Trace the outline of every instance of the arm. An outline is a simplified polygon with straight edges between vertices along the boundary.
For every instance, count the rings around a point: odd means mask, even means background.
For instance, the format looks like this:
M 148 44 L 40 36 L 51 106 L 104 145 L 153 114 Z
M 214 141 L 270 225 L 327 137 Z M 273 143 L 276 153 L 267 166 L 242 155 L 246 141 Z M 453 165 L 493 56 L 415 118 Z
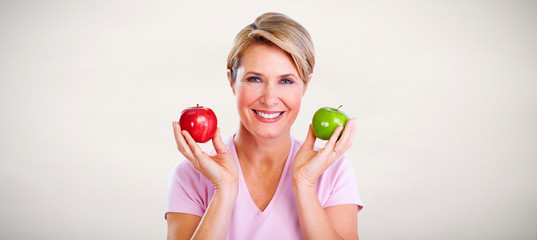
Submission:
M 194 233 L 202 218 L 196 215 L 181 213 L 175 213 L 171 212 L 166 214 L 167 223 L 168 229 L 167 239 L 169 240 L 190 239 Z
M 173 213 L 169 214 L 168 225 L 168 239 L 210 239 L 226 239 L 233 209 L 238 192 L 238 168 L 233 157 L 224 144 L 221 139 L 219 129 L 216 132 L 212 140 L 214 147 L 216 151 L 216 155 L 210 156 L 203 152 L 187 131 L 181 131 L 179 124 L 173 121 L 174 134 L 178 149 L 192 164 L 192 166 L 207 178 L 214 186 L 215 191 L 212 199 L 202 217 L 180 213 Z
M 232 212 L 237 194 L 238 193 L 230 188 L 225 190 L 223 189 L 216 191 L 202 219 L 198 216 L 184 213 L 167 213 L 168 231 L 168 239 L 226 239 Z
M 304 239 L 358 239 L 357 232 L 357 209 L 356 205 L 340 205 L 329 207 L 324 209 L 319 201 L 315 188 L 315 184 L 320 175 L 344 152 L 350 147 L 355 130 L 355 120 L 350 118 L 340 140 L 337 139 L 343 127 L 338 127 L 326 144 L 324 148 L 319 151 L 314 151 L 314 144 L 316 139 L 312 132 L 311 126 L 306 140 L 295 157 L 293 164 L 293 191 L 295 198 L 301 229 Z
M 313 186 L 301 185 L 297 183 L 293 183 L 293 192 L 295 196 L 299 220 L 304 239 L 358 239 L 357 228 L 357 206 L 353 204 L 332 206 L 325 209 L 322 207 Z
M 358 239 L 358 209 L 356 205 L 352 204 L 347 204 L 343 205 L 339 205 L 328 207 L 324 209 L 329 220 L 332 224 L 337 232 L 345 239 Z

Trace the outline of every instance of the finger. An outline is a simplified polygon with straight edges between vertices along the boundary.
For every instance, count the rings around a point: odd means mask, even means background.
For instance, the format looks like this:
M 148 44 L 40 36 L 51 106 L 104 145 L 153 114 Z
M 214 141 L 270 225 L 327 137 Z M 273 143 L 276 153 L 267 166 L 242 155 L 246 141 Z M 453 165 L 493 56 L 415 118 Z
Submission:
M 303 144 L 304 147 L 308 149 L 314 149 L 314 146 L 316 139 L 315 135 L 313 133 L 312 126 L 310 123 L 309 127 L 308 134 Z
M 351 147 L 354 140 L 354 138 L 356 134 L 356 119 L 354 119 L 353 122 L 353 127 L 350 135 L 350 139 L 348 145 L 347 150 Z
M 199 146 L 189 133 L 185 130 L 181 131 L 181 132 L 185 138 L 190 149 L 191 150 L 194 157 L 196 159 L 199 161 L 202 160 L 204 160 L 203 153 Z
M 328 141 L 323 148 L 325 153 L 330 154 L 333 152 L 334 148 L 340 133 L 342 132 L 343 126 L 342 127 L 341 125 L 337 127 Z
M 221 154 L 229 152 L 222 140 L 221 137 L 219 128 L 217 128 L 216 132 L 212 139 L 213 145 L 217 154 Z
M 337 153 L 341 154 L 347 150 L 350 146 L 352 142 L 352 136 L 354 135 L 355 127 L 355 119 L 353 118 L 348 120 L 342 134 L 340 139 L 337 142 L 334 148 L 335 149 Z
M 172 123 L 174 131 L 174 135 L 178 149 L 187 159 L 192 160 L 193 156 L 191 151 L 187 144 L 185 139 L 181 133 L 181 129 L 179 124 L 175 121 L 172 122 Z

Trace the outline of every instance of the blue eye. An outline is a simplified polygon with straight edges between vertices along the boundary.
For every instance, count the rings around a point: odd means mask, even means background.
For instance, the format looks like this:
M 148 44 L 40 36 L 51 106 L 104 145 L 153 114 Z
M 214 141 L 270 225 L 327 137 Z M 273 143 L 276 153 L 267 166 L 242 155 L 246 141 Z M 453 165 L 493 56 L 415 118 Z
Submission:
M 289 79 L 283 79 L 282 78 L 281 83 L 287 84 L 291 84 L 295 82 Z
M 246 80 L 249 82 L 259 82 L 262 80 L 260 78 L 256 77 L 251 77 Z

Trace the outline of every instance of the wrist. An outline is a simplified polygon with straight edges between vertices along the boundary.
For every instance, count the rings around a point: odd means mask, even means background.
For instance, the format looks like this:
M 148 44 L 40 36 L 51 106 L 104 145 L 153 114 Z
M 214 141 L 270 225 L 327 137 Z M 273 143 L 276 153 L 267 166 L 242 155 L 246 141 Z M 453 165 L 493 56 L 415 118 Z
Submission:
M 297 173 L 292 175 L 292 181 L 293 187 L 308 188 L 313 188 L 315 184 L 316 180 L 305 177 L 304 178 L 304 174 Z
M 298 190 L 303 191 L 308 191 L 315 190 L 315 182 L 302 178 L 297 177 L 293 177 L 292 182 L 292 187 L 295 192 Z
M 226 209 L 233 209 L 235 205 L 238 194 L 238 190 L 223 188 L 225 189 L 219 188 L 221 189 L 215 189 L 214 195 L 211 201 L 214 201 L 218 203 L 217 205 L 221 208 Z
M 212 183 L 214 187 L 215 191 L 221 191 L 233 193 L 234 192 L 238 192 L 238 176 L 227 176 L 221 178 L 217 180 L 211 180 Z
M 235 196 L 236 197 L 238 193 L 238 182 L 227 182 L 229 183 L 214 185 L 215 193 L 221 195 L 231 197 Z

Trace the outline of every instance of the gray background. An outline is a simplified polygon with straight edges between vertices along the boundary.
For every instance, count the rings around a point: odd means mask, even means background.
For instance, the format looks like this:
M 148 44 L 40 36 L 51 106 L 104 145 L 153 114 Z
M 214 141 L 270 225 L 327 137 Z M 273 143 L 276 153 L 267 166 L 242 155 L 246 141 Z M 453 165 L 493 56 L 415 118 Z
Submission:
M 316 49 L 317 65 L 300 113 L 291 132 L 297 139 L 304 139 L 312 115 L 318 107 L 344 105 L 343 110 L 359 120 L 354 146 L 346 153 L 352 161 L 365 208 L 359 215 L 359 231 L 361 239 L 537 239 L 537 1 L 394 1 L 242 1 L 119 1 L 1 1 L 0 6 L 0 191 L 0 239 L 164 239 L 166 234 L 164 207 L 167 185 L 172 169 L 181 158 L 173 139 L 171 121 L 177 119 L 181 110 L 197 103 L 211 107 L 218 115 L 223 136 L 227 138 L 236 131 L 238 124 L 235 101 L 226 79 L 226 57 L 239 30 L 266 11 L 283 12 L 303 24 L 311 33 Z

